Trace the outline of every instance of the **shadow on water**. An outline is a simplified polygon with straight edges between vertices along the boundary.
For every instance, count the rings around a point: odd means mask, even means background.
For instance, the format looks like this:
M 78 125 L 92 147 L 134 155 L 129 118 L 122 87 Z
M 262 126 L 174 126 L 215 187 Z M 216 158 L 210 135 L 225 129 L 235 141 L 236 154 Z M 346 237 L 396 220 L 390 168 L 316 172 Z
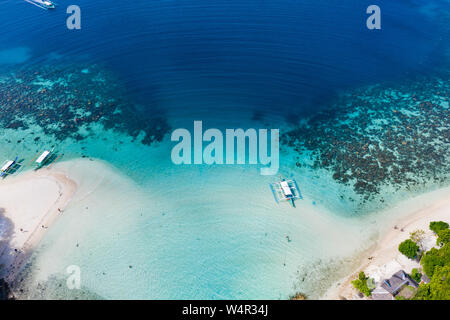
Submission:
M 13 250 L 10 244 L 11 238 L 14 232 L 14 226 L 13 222 L 9 218 L 5 216 L 5 209 L 0 207 L 0 300 L 14 299 L 9 284 L 3 279 L 6 275 L 6 266 L 3 264 L 11 258 L 10 255 Z
M 27 273 L 28 269 L 21 274 L 21 283 L 14 288 L 17 293 L 16 299 L 37 300 L 105 300 L 103 297 L 90 290 L 82 285 L 79 289 L 76 288 L 70 289 L 67 284 L 67 280 L 68 274 L 52 274 L 44 282 L 36 282 L 32 280 L 33 276 L 31 271 Z
M 14 234 L 14 224 L 12 220 L 5 215 L 5 209 L 0 207 L 0 300 L 31 299 L 70 299 L 77 300 L 81 299 L 100 300 L 104 298 L 84 287 L 77 289 L 69 289 L 66 283 L 66 274 L 51 275 L 45 282 L 39 282 L 34 285 L 32 280 L 33 275 L 28 267 L 33 264 L 33 250 L 20 251 L 12 246 L 11 241 Z M 22 265 L 18 266 L 12 266 L 14 261 L 20 256 L 18 255 L 23 255 Z M 11 273 L 15 267 L 20 269 L 15 275 L 15 279 L 11 279 Z M 26 266 L 26 268 L 21 267 Z

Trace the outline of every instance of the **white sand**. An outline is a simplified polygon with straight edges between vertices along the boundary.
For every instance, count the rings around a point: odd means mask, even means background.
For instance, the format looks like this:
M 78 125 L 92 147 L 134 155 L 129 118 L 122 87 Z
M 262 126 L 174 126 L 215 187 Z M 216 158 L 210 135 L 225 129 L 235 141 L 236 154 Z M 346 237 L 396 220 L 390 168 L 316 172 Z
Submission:
M 67 250 L 67 241 L 72 248 L 82 233 L 92 230 L 84 227 L 89 224 L 89 219 L 97 219 L 93 213 L 98 202 L 102 202 L 111 196 L 110 189 L 105 189 L 104 194 L 98 191 L 101 185 L 134 187 L 132 181 L 115 175 L 115 170 L 103 162 L 81 159 L 58 163 L 50 170 L 44 169 L 37 172 L 27 172 L 0 181 L 0 209 L 0 217 L 5 217 L 13 222 L 12 233 L 8 238 L 9 251 L 0 246 L 0 264 L 4 264 L 4 268 L 0 268 L 0 278 L 4 272 L 8 274 L 7 281 L 12 282 L 23 267 L 24 263 L 52 223 L 60 214 L 64 215 L 64 210 L 71 201 L 70 208 L 66 208 L 68 215 L 70 210 L 78 210 L 78 206 L 84 206 L 84 200 L 89 201 L 89 214 L 83 215 L 83 221 L 76 220 L 76 225 L 83 225 L 63 239 L 58 238 L 58 243 L 53 246 L 58 256 Z M 373 276 L 385 276 L 402 268 L 409 272 L 413 265 L 398 253 L 398 244 L 409 236 L 409 232 L 418 229 L 428 230 L 428 222 L 436 220 L 450 220 L 450 188 L 446 188 L 422 195 L 384 212 L 375 213 L 386 225 L 379 226 L 381 236 L 376 248 L 365 254 L 363 262 L 352 275 L 342 280 L 328 292 L 325 298 L 337 300 L 341 297 L 352 298 L 355 292 L 349 283 L 361 269 Z M 355 238 L 349 228 L 346 233 L 337 232 L 345 227 L 334 223 L 331 230 L 336 232 L 333 243 L 338 247 L 343 247 Z M 59 268 L 51 266 L 59 264 L 54 259 L 44 255 L 45 264 L 40 264 L 45 274 L 58 272 L 67 261 L 61 262 Z M 309 220 L 308 227 L 313 223 L 325 232 L 329 215 L 324 221 L 316 212 L 310 215 L 318 220 Z M 120 224 L 124 224 L 123 217 L 106 208 L 101 210 L 103 220 L 105 213 L 111 219 L 120 219 Z M 101 237 L 105 237 L 109 230 L 97 229 Z M 429 244 L 433 245 L 435 238 L 429 232 Z M 304 219 L 310 210 L 301 210 Z M 135 201 L 131 199 L 125 206 L 135 202 L 140 203 L 139 199 Z M 295 215 L 281 215 L 279 216 L 295 218 Z M 118 201 L 126 201 L 117 195 Z M 301 230 L 296 224 L 294 230 Z M 398 229 L 393 229 L 394 225 L 398 225 Z M 145 192 L 145 198 L 150 196 Z M 96 220 L 93 225 L 99 225 Z M 98 199 L 94 202 L 91 198 Z M 66 177 L 70 172 L 70 178 Z M 373 257 L 370 261 L 367 257 Z M 19 250 L 18 254 L 14 249 Z
M 12 282 L 22 267 L 34 248 L 42 238 L 48 228 L 59 214 L 63 213 L 64 209 L 69 202 L 76 190 L 76 183 L 70 179 L 61 171 L 53 169 L 42 169 L 36 172 L 32 171 L 26 172 L 16 176 L 10 176 L 0 182 L 0 218 L 9 228 L 1 234 L 0 251 L 0 277 L 6 275 L 7 282 Z
M 413 268 L 420 268 L 420 264 L 416 261 L 410 260 L 398 251 L 399 244 L 410 237 L 410 233 L 416 230 L 421 230 L 425 231 L 425 240 L 422 242 L 425 252 L 436 245 L 436 236 L 429 229 L 429 223 L 433 221 L 443 221 L 450 222 L 450 188 L 445 188 L 440 190 L 419 196 L 385 212 L 387 214 L 394 214 L 403 211 L 396 216 L 400 216 L 382 235 L 381 239 L 377 242 L 376 246 L 364 255 L 362 264 L 349 276 L 341 280 L 332 288 L 327 293 L 323 298 L 328 299 L 358 299 L 357 292 L 352 285 L 351 281 L 357 278 L 358 272 L 363 271 L 378 283 L 391 276 L 396 272 L 402 269 L 407 272 L 410 273 Z

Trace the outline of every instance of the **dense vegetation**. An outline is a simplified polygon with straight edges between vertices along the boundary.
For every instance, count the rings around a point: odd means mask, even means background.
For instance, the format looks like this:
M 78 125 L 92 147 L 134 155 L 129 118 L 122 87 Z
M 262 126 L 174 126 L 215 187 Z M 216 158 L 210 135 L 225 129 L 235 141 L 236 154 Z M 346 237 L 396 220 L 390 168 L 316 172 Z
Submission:
M 425 273 L 429 278 L 433 277 L 436 266 L 441 266 L 450 265 L 450 244 L 447 244 L 442 247 L 438 249 L 434 248 L 425 253 L 421 260 L 422 265 Z
M 430 222 L 429 228 L 435 233 L 438 234 L 439 231 L 448 229 L 449 228 L 449 224 L 445 222 L 441 221 L 437 221 L 439 222 Z
M 440 221 L 430 223 L 430 229 L 438 235 L 437 243 L 441 246 L 439 249 L 433 248 L 424 254 L 421 260 L 424 272 L 432 280 L 427 284 L 423 283 L 419 285 L 419 287 L 414 299 L 419 300 L 450 300 L 450 244 L 449 239 L 450 231 L 448 223 Z
M 445 229 L 447 230 L 442 230 L 437 233 L 438 237 L 437 241 L 437 245 L 442 246 L 446 245 L 445 244 L 450 242 L 450 229 Z
M 366 296 L 370 296 L 371 295 L 371 291 L 369 287 L 368 286 L 368 278 L 362 270 L 359 274 L 358 279 L 353 280 L 352 282 L 353 286 Z
M 419 246 L 413 241 L 410 239 L 408 239 L 399 244 L 399 251 L 406 256 L 411 259 L 417 258 L 416 257 L 419 250 Z
M 437 266 L 434 270 L 434 274 L 432 278 L 430 283 L 426 284 L 420 284 L 419 288 L 414 298 L 416 300 L 450 300 L 450 264 L 445 266 Z
M 417 268 L 413 268 L 411 272 L 411 278 L 418 283 L 421 281 L 422 274 L 419 272 Z
M 410 275 L 413 280 L 420 284 L 416 292 L 414 288 L 410 287 L 410 293 L 406 295 L 399 293 L 396 297 L 397 300 L 406 300 L 410 299 L 417 300 L 450 300 L 450 229 L 448 223 L 440 221 L 430 223 L 429 228 L 434 232 L 437 237 L 437 245 L 440 248 L 432 248 L 428 251 L 424 252 L 425 231 L 419 230 L 410 233 L 410 238 L 399 244 L 399 251 L 410 259 L 414 259 L 421 254 L 420 264 L 422 265 L 423 271 L 413 268 Z M 372 285 L 369 279 L 362 270 L 357 278 L 351 282 L 354 287 L 367 297 L 371 296 Z M 420 283 L 423 278 L 424 274 L 430 279 L 429 283 Z

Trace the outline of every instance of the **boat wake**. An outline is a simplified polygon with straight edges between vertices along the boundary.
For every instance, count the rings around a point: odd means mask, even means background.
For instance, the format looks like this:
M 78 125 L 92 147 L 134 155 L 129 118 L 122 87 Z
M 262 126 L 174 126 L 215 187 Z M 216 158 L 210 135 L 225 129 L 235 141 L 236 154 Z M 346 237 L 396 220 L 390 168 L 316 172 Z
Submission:
M 56 3 L 53 2 L 49 0 L 25 0 L 25 1 L 38 7 L 45 10 L 53 9 L 56 7 Z

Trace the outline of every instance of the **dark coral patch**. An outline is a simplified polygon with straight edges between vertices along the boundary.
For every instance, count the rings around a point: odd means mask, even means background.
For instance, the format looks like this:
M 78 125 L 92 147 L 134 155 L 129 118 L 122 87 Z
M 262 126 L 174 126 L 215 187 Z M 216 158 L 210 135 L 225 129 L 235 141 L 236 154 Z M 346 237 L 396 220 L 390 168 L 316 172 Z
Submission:
M 450 74 L 444 74 L 436 77 L 419 79 L 399 85 L 377 85 L 352 91 L 339 97 L 332 106 L 309 119 L 306 124 L 297 126 L 282 137 L 282 142 L 295 149 L 299 154 L 299 160 L 307 151 L 310 155 L 310 167 L 331 170 L 332 178 L 343 184 L 351 184 L 357 193 L 368 199 L 379 193 L 383 185 L 393 185 L 400 189 L 431 183 L 444 184 L 448 182 L 450 170 L 450 111 L 449 107 L 450 87 Z
M 79 141 L 85 139 L 86 135 L 80 134 L 80 128 L 85 128 L 88 132 L 92 124 L 100 124 L 106 129 L 111 129 L 128 135 L 136 139 L 139 135 L 143 144 L 149 145 L 156 141 L 160 141 L 170 128 L 163 116 L 154 116 L 155 112 L 154 108 L 148 107 L 145 112 L 139 110 L 126 98 L 126 94 L 114 77 L 103 69 L 97 66 L 91 66 L 83 72 L 79 66 L 66 66 L 62 67 L 48 66 L 32 70 L 21 70 L 2 78 L 2 83 L 0 87 L 0 107 L 3 112 L 0 118 L 0 124 L 3 128 L 18 129 L 25 129 L 31 125 L 37 125 L 41 127 L 45 134 L 54 136 L 56 140 L 61 141 L 70 138 Z

